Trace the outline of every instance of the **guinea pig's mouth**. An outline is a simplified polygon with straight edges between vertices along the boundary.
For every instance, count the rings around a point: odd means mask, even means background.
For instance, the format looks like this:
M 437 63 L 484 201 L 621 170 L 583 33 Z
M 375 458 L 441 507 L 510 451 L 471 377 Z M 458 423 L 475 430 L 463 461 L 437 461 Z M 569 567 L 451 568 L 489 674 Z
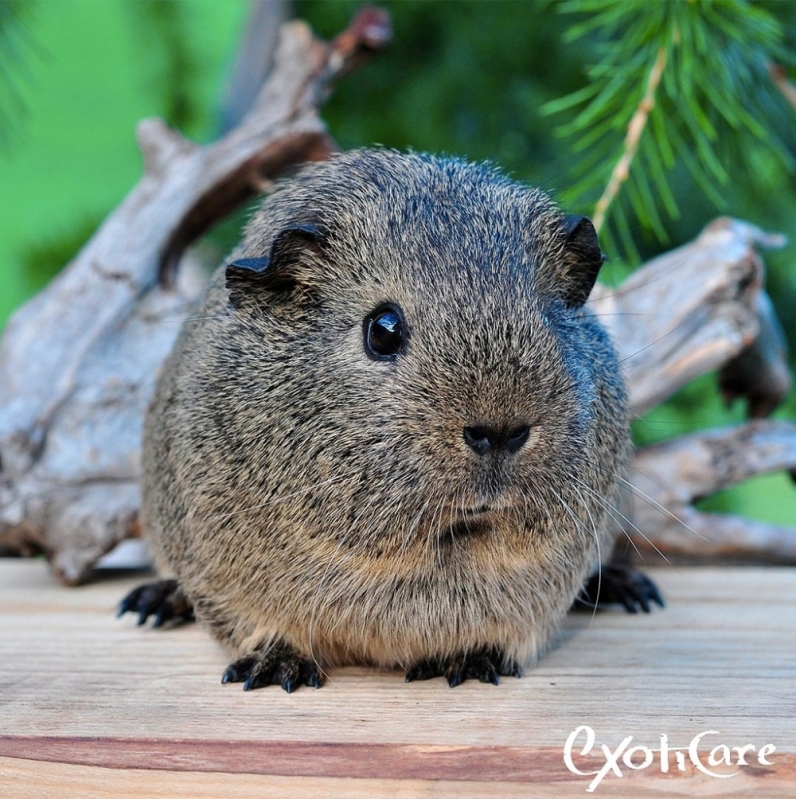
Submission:
M 464 509 L 464 513 L 465 517 L 476 517 L 481 515 L 486 514 L 493 510 L 493 507 L 487 504 L 482 505 L 474 508 L 470 508 Z
M 465 537 L 481 535 L 490 529 L 490 515 L 496 508 L 486 504 L 470 508 L 466 508 L 461 511 L 463 517 L 455 521 L 443 530 L 441 539 L 451 541 Z

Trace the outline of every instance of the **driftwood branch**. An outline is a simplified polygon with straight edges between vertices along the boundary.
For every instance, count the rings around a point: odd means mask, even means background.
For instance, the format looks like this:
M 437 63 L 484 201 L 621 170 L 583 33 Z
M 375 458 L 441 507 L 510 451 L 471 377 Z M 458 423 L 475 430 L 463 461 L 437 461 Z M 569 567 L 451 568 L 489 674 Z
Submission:
M 636 529 L 627 527 L 625 531 L 640 554 L 657 552 L 682 560 L 733 560 L 796 563 L 796 530 L 725 515 L 703 513 L 693 507 L 693 502 L 757 475 L 796 469 L 796 425 L 779 421 L 755 421 L 738 427 L 701 432 L 644 448 L 637 453 L 631 478 L 634 508 L 633 521 Z
M 764 271 L 759 249 L 784 245 L 783 237 L 769 234 L 745 222 L 725 218 L 714 221 L 693 242 L 658 257 L 634 273 L 616 291 L 598 286 L 589 303 L 614 336 L 630 391 L 632 413 L 637 417 L 657 406 L 696 377 L 719 369 L 719 384 L 727 402 L 745 398 L 751 418 L 763 418 L 777 408 L 791 388 L 784 335 L 763 287 Z M 796 425 L 783 422 L 761 422 L 731 429 L 698 433 L 637 451 L 629 477 L 633 513 L 618 521 L 642 559 L 656 552 L 677 560 L 747 560 L 796 563 L 796 529 L 777 527 L 752 520 L 698 511 L 692 503 L 751 477 L 773 471 L 790 471 L 796 469 Z
M 617 342 L 634 415 L 640 415 L 664 402 L 667 398 L 695 378 L 759 351 L 754 347 L 761 330 L 761 308 L 767 333 L 775 322 L 768 313 L 769 303 L 762 293 L 764 271 L 758 248 L 783 246 L 784 238 L 766 233 L 745 222 L 722 217 L 707 227 L 693 242 L 658 257 L 632 274 L 616 291 L 598 286 L 588 302 Z M 734 396 L 751 396 L 771 409 L 780 403 L 790 387 L 783 343 L 767 342 L 766 354 L 746 369 L 729 371 L 738 376 L 727 389 Z M 783 376 L 764 385 L 757 382 L 765 370 Z
M 317 111 L 337 78 L 358 66 L 390 41 L 389 20 L 383 12 L 369 7 L 358 14 L 347 29 L 331 43 L 320 42 L 301 22 L 284 24 L 269 78 L 240 122 L 214 144 L 200 148 L 157 120 L 144 120 L 137 130 L 145 165 L 143 178 L 82 251 L 51 285 L 14 315 L 0 343 L 0 551 L 22 554 L 46 553 L 60 579 L 68 584 L 83 581 L 98 558 L 120 541 L 137 535 L 139 452 L 143 416 L 158 370 L 203 283 L 184 252 L 187 246 L 234 207 L 267 188 L 276 177 L 305 160 L 326 158 L 334 148 Z M 699 375 L 716 370 L 726 399 L 746 398 L 752 417 L 770 414 L 790 388 L 783 337 L 763 288 L 762 248 L 781 245 L 783 240 L 737 220 L 721 219 L 706 228 L 696 240 L 645 265 L 616 290 L 597 286 L 589 302 L 617 341 L 635 415 L 645 413 Z M 733 429 L 695 434 L 639 451 L 629 477 L 634 509 L 625 531 L 640 552 L 660 550 L 669 556 L 755 558 L 796 562 L 796 532 L 736 518 L 702 514 L 692 506 L 697 499 L 754 474 L 796 468 L 796 425 L 759 421 Z
M 221 113 L 221 126 L 224 133 L 234 128 L 251 108 L 257 95 L 273 66 L 281 26 L 292 16 L 290 0 L 253 0 L 250 5 L 243 35 L 227 85 Z

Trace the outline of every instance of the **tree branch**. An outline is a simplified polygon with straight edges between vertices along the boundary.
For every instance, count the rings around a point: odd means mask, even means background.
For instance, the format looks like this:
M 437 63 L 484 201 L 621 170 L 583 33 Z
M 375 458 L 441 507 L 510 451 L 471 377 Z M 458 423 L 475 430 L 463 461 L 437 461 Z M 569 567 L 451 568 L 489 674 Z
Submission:
M 599 234 L 605 221 L 608 209 L 616 197 L 622 185 L 627 179 L 650 114 L 655 105 L 656 93 L 667 63 L 667 49 L 661 46 L 648 76 L 643 97 L 630 121 L 624 143 L 623 153 L 615 165 L 606 188 L 596 204 L 593 221 L 595 228 Z
M 780 421 L 755 421 L 738 427 L 705 431 L 644 448 L 637 452 L 629 479 L 633 496 L 633 522 L 637 529 L 626 529 L 630 539 L 642 553 L 658 550 L 665 555 L 687 560 L 712 559 L 796 563 L 796 529 L 782 527 L 730 516 L 701 513 L 693 507 L 693 502 L 752 477 L 769 473 L 796 469 L 796 424 Z

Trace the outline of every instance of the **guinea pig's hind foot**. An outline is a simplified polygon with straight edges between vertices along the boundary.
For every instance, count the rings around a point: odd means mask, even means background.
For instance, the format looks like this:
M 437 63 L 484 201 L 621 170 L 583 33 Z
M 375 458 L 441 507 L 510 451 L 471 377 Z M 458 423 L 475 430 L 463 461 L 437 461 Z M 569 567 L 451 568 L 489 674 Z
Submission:
M 521 670 L 515 662 L 507 660 L 500 651 L 493 647 L 489 647 L 460 653 L 448 658 L 431 658 L 419 662 L 410 668 L 406 675 L 406 681 L 426 680 L 442 676 L 446 678 L 450 687 L 456 687 L 467 679 L 477 679 L 482 682 L 498 685 L 500 676 L 521 676 Z
M 643 573 L 635 569 L 617 564 L 604 565 L 589 578 L 573 605 L 572 610 L 587 610 L 602 609 L 611 604 L 622 604 L 628 613 L 637 613 L 639 609 L 646 613 L 650 612 L 652 602 L 664 608 L 664 601 L 655 583 Z
M 120 604 L 117 616 L 121 616 L 128 612 L 138 613 L 138 624 L 143 625 L 150 616 L 154 616 L 153 627 L 159 627 L 169 620 L 182 621 L 192 621 L 194 617 L 193 606 L 182 591 L 176 580 L 170 579 L 140 585 L 124 597 Z
M 318 688 L 323 684 L 322 674 L 316 662 L 306 658 L 291 646 L 283 641 L 277 641 L 261 651 L 241 658 L 227 668 L 222 677 L 222 683 L 243 682 L 243 689 L 247 691 L 269 685 L 280 685 L 287 693 L 291 693 L 302 685 Z

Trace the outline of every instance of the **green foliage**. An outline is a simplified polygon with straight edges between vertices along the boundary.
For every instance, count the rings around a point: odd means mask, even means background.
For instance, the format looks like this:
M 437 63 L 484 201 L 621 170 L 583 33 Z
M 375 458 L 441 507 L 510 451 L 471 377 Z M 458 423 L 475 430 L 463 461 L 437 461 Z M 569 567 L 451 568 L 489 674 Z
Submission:
M 195 84 L 197 79 L 199 54 L 192 50 L 190 43 L 190 32 L 186 22 L 186 4 L 159 0 L 127 0 L 128 10 L 139 29 L 141 38 L 148 38 L 157 42 L 157 47 L 152 49 L 154 57 L 144 65 L 150 94 L 159 99 L 165 122 L 190 135 L 201 116 Z
M 34 7 L 33 0 L 0 0 L 0 147 L 8 148 L 20 133 L 20 120 L 24 118 L 27 110 L 23 94 L 31 77 L 26 61 L 38 50 L 28 31 L 29 16 Z
M 392 14 L 395 33 L 393 45 L 366 68 L 340 85 L 323 113 L 341 146 L 348 148 L 375 142 L 395 147 L 459 154 L 470 159 L 491 159 L 518 177 L 554 189 L 559 187 L 568 159 L 553 137 L 553 121 L 538 113 L 542 104 L 574 89 L 579 84 L 581 65 L 559 45 L 567 21 L 534 3 L 497 2 L 432 3 L 425 0 L 386 1 L 382 3 Z M 297 0 L 296 12 L 324 36 L 332 36 L 345 26 L 359 4 L 356 0 Z
M 568 0 L 558 5 L 558 11 L 578 17 L 564 34 L 567 42 L 590 38 L 597 61 L 587 69 L 588 83 L 578 90 L 545 106 L 548 114 L 579 107 L 578 115 L 560 129 L 579 158 L 571 173 L 574 181 L 562 198 L 573 205 L 592 206 L 604 192 L 615 167 L 628 149 L 627 131 L 632 119 L 644 123 L 644 99 L 653 101 L 619 200 L 610 204 L 610 224 L 605 237 L 610 248 L 638 257 L 636 228 L 639 223 L 663 242 L 669 241 L 661 212 L 677 218 L 680 208 L 670 184 L 679 176 L 675 167 L 686 168 L 694 182 L 717 208 L 726 209 L 725 190 L 745 165 L 752 180 L 762 188 L 773 170 L 793 171 L 793 156 L 774 128 L 777 117 L 794 115 L 767 75 L 767 61 L 788 61 L 783 45 L 783 26 L 769 11 L 742 0 L 668 0 L 662 3 L 621 0 Z M 663 66 L 658 87 L 649 87 L 657 64 Z

